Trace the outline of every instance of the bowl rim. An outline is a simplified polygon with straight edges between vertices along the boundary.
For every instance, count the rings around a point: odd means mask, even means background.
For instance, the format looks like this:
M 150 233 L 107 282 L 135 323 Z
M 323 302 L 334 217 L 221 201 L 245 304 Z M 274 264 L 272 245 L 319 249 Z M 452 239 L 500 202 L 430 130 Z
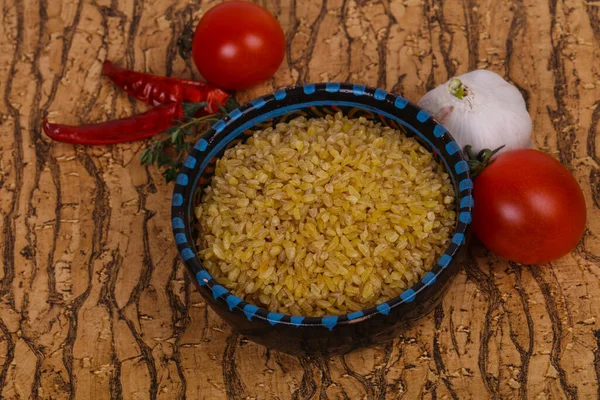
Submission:
M 380 314 L 387 316 L 392 309 L 404 303 L 412 302 L 421 291 L 435 284 L 438 277 L 453 265 L 454 258 L 465 245 L 474 205 L 472 194 L 473 183 L 470 176 L 467 161 L 458 144 L 443 125 L 436 120 L 426 111 L 402 97 L 381 89 L 359 84 L 330 82 L 286 87 L 257 98 L 237 108 L 212 125 L 195 144 L 180 170 L 175 183 L 172 200 L 172 228 L 179 254 L 186 267 L 193 272 L 200 287 L 212 292 L 213 298 L 234 313 L 244 315 L 250 322 L 259 319 L 272 325 L 283 324 L 299 327 L 311 327 L 320 326 L 331 330 L 337 325 L 354 324 Z M 297 316 L 273 312 L 244 301 L 214 280 L 205 268 L 192 248 L 194 242 L 188 218 L 197 184 L 208 163 L 226 145 L 249 128 L 269 119 L 266 112 L 260 113 L 246 124 L 230 129 L 239 118 L 272 102 L 280 102 L 289 95 L 310 97 L 316 93 L 331 95 L 331 100 L 324 100 L 323 104 L 332 105 L 345 102 L 335 100 L 335 96 L 339 92 L 356 97 L 356 107 L 377 112 L 409 128 L 429 144 L 431 152 L 438 155 L 451 179 L 454 186 L 457 206 L 456 215 L 456 225 L 450 242 L 434 266 L 416 283 L 394 298 L 369 308 L 341 315 L 328 315 L 320 317 Z M 423 130 L 430 130 L 436 139 L 442 140 L 448 155 L 458 160 L 451 167 L 445 155 L 422 134 Z M 305 108 L 307 103 L 315 103 L 297 99 L 291 103 L 290 108 L 278 105 L 272 113 L 280 112 L 277 116 L 285 115 L 286 111 Z M 387 103 L 394 106 L 394 115 L 366 103 L 365 99 Z M 413 112 L 420 126 L 416 128 L 404 120 L 406 112 Z M 205 152 L 211 146 L 211 151 Z

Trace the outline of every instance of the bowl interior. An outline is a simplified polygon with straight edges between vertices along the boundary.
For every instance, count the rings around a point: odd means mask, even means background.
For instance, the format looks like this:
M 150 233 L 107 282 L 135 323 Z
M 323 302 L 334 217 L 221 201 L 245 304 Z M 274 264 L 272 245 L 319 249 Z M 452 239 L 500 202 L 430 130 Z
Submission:
M 272 324 L 282 323 L 296 325 L 321 325 L 331 329 L 339 323 L 348 323 L 376 313 L 388 314 L 391 309 L 401 303 L 413 301 L 422 289 L 435 283 L 436 279 L 450 264 L 460 247 L 464 245 L 473 207 L 472 186 L 467 163 L 458 145 L 444 127 L 436 122 L 427 112 L 410 103 L 405 99 L 382 90 L 370 88 L 360 85 L 325 83 L 287 88 L 256 99 L 231 112 L 228 116 L 218 122 L 196 143 L 177 178 L 172 202 L 173 226 L 176 241 L 183 260 L 196 276 L 199 284 L 209 290 L 216 300 L 224 301 L 232 312 L 243 312 L 248 319 L 258 318 L 266 320 Z M 216 160 L 222 156 L 226 150 L 246 140 L 257 130 L 261 130 L 298 117 L 315 118 L 333 115 L 339 112 L 351 118 L 364 117 L 403 132 L 406 136 L 414 138 L 434 155 L 435 160 L 443 166 L 450 176 L 455 190 L 457 215 L 456 228 L 450 244 L 435 266 L 416 284 L 392 300 L 368 309 L 341 316 L 311 317 L 293 316 L 274 313 L 245 302 L 229 292 L 215 281 L 202 266 L 196 254 L 194 224 L 194 209 L 201 201 L 204 188 L 209 184 L 214 173 Z

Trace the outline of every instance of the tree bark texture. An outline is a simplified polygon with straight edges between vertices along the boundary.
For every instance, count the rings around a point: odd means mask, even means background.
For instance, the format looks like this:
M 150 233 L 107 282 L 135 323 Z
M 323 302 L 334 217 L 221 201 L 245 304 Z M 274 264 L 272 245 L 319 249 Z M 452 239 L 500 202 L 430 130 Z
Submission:
M 171 188 L 156 169 L 139 166 L 144 143 L 87 148 L 50 142 L 41 131 L 41 118 L 76 124 L 123 117 L 145 109 L 101 76 L 104 58 L 140 71 L 187 78 L 200 78 L 192 62 L 178 56 L 177 41 L 189 20 L 197 21 L 217 0 L 1 0 L 0 15 L 0 398 L 9 399 L 448 399 L 596 399 L 600 394 L 600 123 L 600 2 L 596 0 L 261 0 L 281 21 L 288 43 L 285 61 L 273 79 L 237 96 L 241 102 L 283 86 L 320 81 L 347 81 L 385 88 L 413 101 L 450 77 L 479 67 L 496 71 L 521 89 L 534 122 L 535 145 L 567 165 L 583 189 L 588 209 L 588 223 L 584 238 L 573 253 L 550 265 L 522 266 L 499 259 L 474 242 L 467 262 L 440 306 L 391 343 L 328 359 L 297 358 L 270 351 L 239 336 L 206 306 L 177 257 L 170 227 Z

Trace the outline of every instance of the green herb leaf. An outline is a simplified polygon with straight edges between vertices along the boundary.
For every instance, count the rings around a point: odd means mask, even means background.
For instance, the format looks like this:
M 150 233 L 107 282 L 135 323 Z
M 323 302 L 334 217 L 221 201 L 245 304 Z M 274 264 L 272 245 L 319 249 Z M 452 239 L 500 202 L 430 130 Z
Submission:
M 227 113 L 228 115 L 228 111 L 220 102 L 216 102 L 217 106 L 222 114 L 226 115 Z
M 165 178 L 167 183 L 168 183 L 175 180 L 178 174 L 177 169 L 171 167 L 169 168 L 168 168 L 163 171 L 163 175 Z
M 167 154 L 162 153 L 158 156 L 157 165 L 159 168 L 170 163 L 171 160 L 170 159 Z
M 240 106 L 235 99 L 234 96 L 231 96 L 227 101 L 224 106 L 224 110 L 226 111 L 221 110 L 226 114 L 232 111 Z
M 171 137 L 171 143 L 175 144 L 180 133 L 180 129 L 176 130 L 177 131 L 172 132 Z
M 206 102 L 201 102 L 199 103 L 182 103 L 182 107 L 185 118 L 186 117 L 189 119 L 194 118 L 196 114 L 207 106 L 209 104 Z
M 151 156 L 152 149 L 151 147 L 144 150 L 141 155 L 141 165 L 148 164 Z

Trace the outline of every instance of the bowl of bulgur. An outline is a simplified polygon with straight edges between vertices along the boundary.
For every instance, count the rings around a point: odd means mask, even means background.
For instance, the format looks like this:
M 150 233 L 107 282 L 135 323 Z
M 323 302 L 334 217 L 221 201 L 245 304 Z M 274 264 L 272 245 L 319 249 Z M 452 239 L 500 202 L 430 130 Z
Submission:
M 403 327 L 432 310 L 458 269 L 469 228 L 473 203 L 468 166 L 460 148 L 448 132 L 427 113 L 401 97 L 363 85 L 324 83 L 285 88 L 251 101 L 215 124 L 195 145 L 176 180 L 172 205 L 172 221 L 177 247 L 201 294 L 214 311 L 251 340 L 291 354 L 337 353 L 391 338 Z

